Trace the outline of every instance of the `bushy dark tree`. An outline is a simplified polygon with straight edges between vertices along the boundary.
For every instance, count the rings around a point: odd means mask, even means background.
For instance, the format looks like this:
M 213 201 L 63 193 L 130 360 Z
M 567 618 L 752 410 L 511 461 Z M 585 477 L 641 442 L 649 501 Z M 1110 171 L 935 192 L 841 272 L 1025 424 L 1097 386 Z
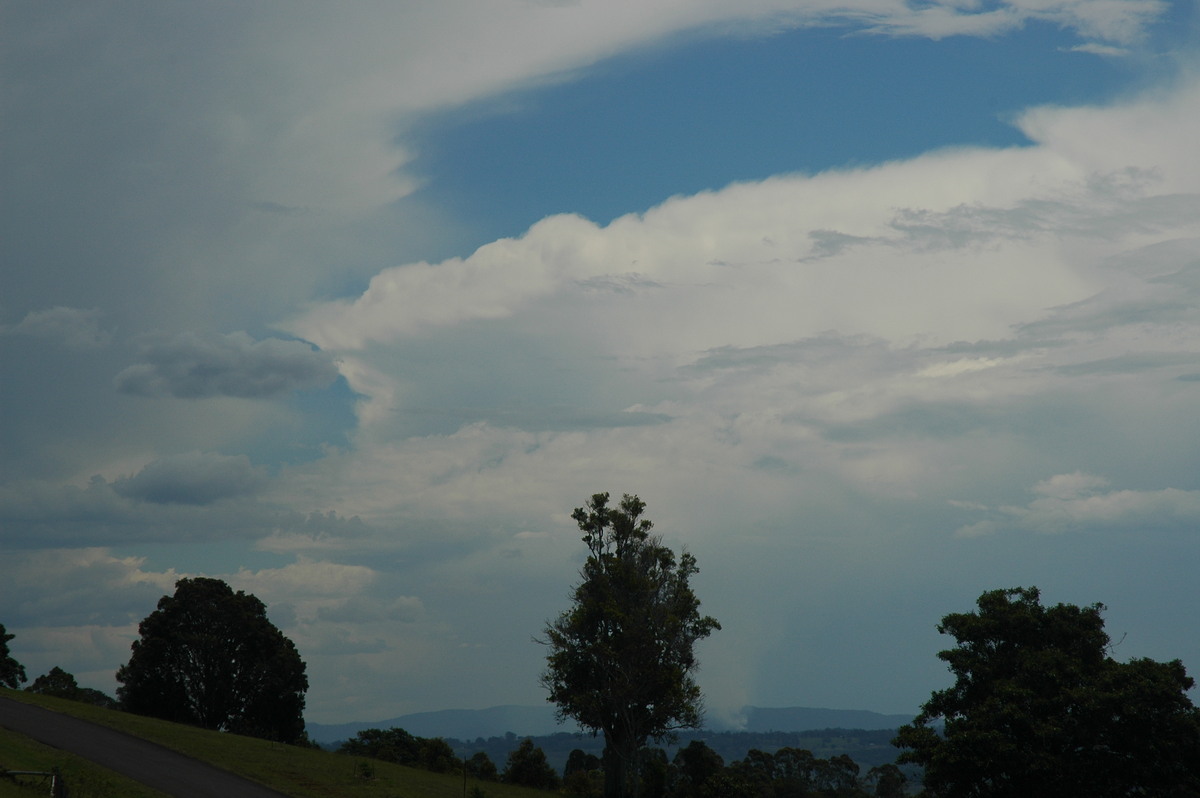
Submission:
M 7 632 L 4 625 L 0 623 L 0 686 L 5 686 L 14 689 L 19 689 L 20 684 L 28 680 L 24 667 L 10 655 L 8 644 L 15 636 Z
M 565 793 L 576 798 L 600 798 L 603 793 L 603 776 L 601 759 L 595 755 L 576 748 L 569 753 L 563 772 L 563 788 Z
M 602 765 L 600 758 L 593 754 L 586 752 L 582 749 L 576 748 L 569 753 L 564 769 L 564 776 L 577 772 L 584 772 L 596 770 L 600 770 Z
M 690 586 L 690 578 L 698 571 L 694 557 L 685 551 L 677 561 L 673 552 L 650 534 L 651 522 L 641 517 L 646 505 L 635 496 L 625 495 L 618 507 L 608 507 L 609 494 L 594 494 L 586 509 L 578 507 L 573 513 L 590 553 L 581 571 L 581 580 L 572 593 L 573 607 L 546 625 L 544 642 L 549 646 L 548 668 L 541 678 L 562 718 L 571 718 L 593 733 L 603 733 L 605 740 L 605 794 L 610 798 L 624 798 L 636 792 L 639 754 L 648 739 L 660 740 L 675 729 L 698 727 L 702 718 L 702 696 L 692 674 L 697 666 L 694 645 L 720 627 L 715 619 L 700 615 L 699 602 Z
M 374 728 L 359 731 L 354 738 L 344 741 L 337 752 L 358 756 L 363 756 L 403 765 L 415 766 L 420 762 L 422 740 L 401 728 L 394 727 L 386 730 Z
M 859 765 L 846 754 L 836 755 L 827 760 L 816 757 L 808 750 L 784 747 L 772 753 L 754 749 L 748 752 L 745 759 L 733 763 L 719 773 L 706 777 L 697 791 L 680 791 L 681 796 L 698 795 L 704 798 L 725 798 L 729 796 L 745 796 L 749 798 L 868 798 L 858 777 Z
M 708 784 L 720 774 L 724 768 L 724 761 L 718 753 L 702 741 L 693 739 L 688 745 L 677 752 L 673 761 L 676 775 L 673 794 L 682 798 L 700 798 L 709 794 Z
M 825 795 L 842 797 L 862 795 L 858 789 L 858 775 L 860 771 L 858 764 L 854 762 L 852 758 L 845 754 L 839 754 L 827 760 L 818 760 L 816 785 Z
M 558 775 L 549 764 L 542 749 L 534 745 L 532 739 L 526 737 L 514 751 L 510 752 L 506 765 L 501 775 L 501 780 L 506 783 L 544 789 L 556 789 L 559 785 Z
M 393 727 L 385 730 L 376 728 L 361 730 L 352 739 L 344 741 L 338 749 L 338 753 L 371 758 L 440 773 L 458 772 L 464 765 L 455 754 L 449 743 L 442 738 L 424 738 L 413 735 L 401 728 Z M 477 764 L 482 768 L 483 764 L 477 760 Z M 491 765 L 494 777 L 495 766 Z
M 583 770 L 577 770 L 564 775 L 562 787 L 563 793 L 574 798 L 603 798 L 603 776 L 602 771 L 598 770 L 587 771 Z
M 96 689 L 79 687 L 74 675 L 55 665 L 49 672 L 36 678 L 29 686 L 25 688 L 27 692 L 53 696 L 107 708 L 116 708 L 116 700 Z
M 666 798 L 669 786 L 670 766 L 666 751 L 657 747 L 644 749 L 640 757 L 640 783 L 639 798 Z
M 466 772 L 472 777 L 484 781 L 495 781 L 498 777 L 498 769 L 486 752 L 478 751 L 465 761 Z
M 458 771 L 462 768 L 461 760 L 456 756 L 451 746 L 442 738 L 420 738 L 418 761 L 420 767 L 438 773 L 448 773 Z
M 945 615 L 937 630 L 956 638 L 956 647 L 939 653 L 957 679 L 951 688 L 934 692 L 912 724 L 902 727 L 895 742 L 904 749 L 899 760 L 924 765 L 926 793 L 933 798 L 1104 798 L 1120 796 L 1200 796 L 1200 714 L 1185 692 L 1194 685 L 1179 660 L 1163 663 L 1141 658 L 1123 664 L 1111 658 L 1100 603 L 1085 607 L 1063 604 L 1043 608 L 1037 588 L 1019 588 L 983 593 L 976 612 Z
M 240 591 L 236 593 L 220 579 L 194 578 L 178 580 L 174 595 L 161 598 L 155 611 L 141 622 L 130 661 L 117 671 L 118 697 L 128 711 L 204 727 L 292 743 L 304 741 L 304 696 L 308 686 L 304 665 L 293 643 L 267 619 L 265 606 L 258 598 Z
M 80 689 L 74 676 L 56 665 L 47 673 L 37 677 L 25 690 L 29 692 L 63 698 L 74 699 Z
M 874 785 L 873 795 L 877 798 L 904 798 L 906 791 L 907 777 L 899 767 L 893 763 L 889 763 L 870 768 L 867 774 L 867 782 Z

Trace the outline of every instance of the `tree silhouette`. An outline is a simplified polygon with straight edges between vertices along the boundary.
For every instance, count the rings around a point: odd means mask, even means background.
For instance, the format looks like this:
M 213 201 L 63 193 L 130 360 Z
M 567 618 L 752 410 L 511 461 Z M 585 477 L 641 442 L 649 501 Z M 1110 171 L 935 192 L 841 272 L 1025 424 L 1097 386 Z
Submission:
M 698 571 L 694 557 L 685 551 L 679 558 L 656 537 L 650 536 L 651 522 L 641 517 L 646 505 L 636 496 L 625 495 L 617 508 L 608 507 L 609 494 L 601 493 L 573 513 L 590 553 L 581 571 L 581 581 L 573 591 L 573 606 L 545 626 L 545 643 L 549 646 L 548 667 L 541 679 L 562 717 L 574 718 L 582 727 L 605 736 L 605 793 L 608 798 L 623 798 L 636 792 L 639 753 L 648 739 L 660 740 L 674 729 L 699 727 L 702 719 L 702 695 L 692 675 L 697 666 L 693 645 L 721 627 L 714 618 L 699 615 L 699 601 L 690 587 L 689 578 Z
M 957 679 L 951 688 L 934 692 L 913 723 L 901 728 L 895 743 L 904 749 L 899 761 L 924 765 L 926 793 L 933 798 L 996 796 L 1036 798 L 1200 795 L 1200 714 L 1185 693 L 1194 683 L 1178 660 L 1166 663 L 1140 658 L 1123 664 L 1108 657 L 1109 641 L 1101 614 L 1104 605 L 1042 607 L 1036 587 L 989 591 L 978 598 L 978 612 L 945 615 L 937 630 L 955 637 L 956 647 L 939 653 Z M 943 732 L 934 728 L 938 721 L 944 722 Z
M 7 632 L 4 625 L 0 623 L 0 685 L 18 689 L 20 684 L 28 680 L 24 667 L 10 655 L 8 644 L 15 636 Z
M 140 639 L 133 643 L 131 660 L 117 671 L 118 697 L 128 711 L 195 725 L 287 742 L 304 740 L 304 695 L 308 686 L 305 667 L 293 643 L 267 619 L 265 605 L 253 595 L 234 591 L 220 579 L 194 578 L 177 581 L 175 595 L 161 598 L 155 611 L 139 624 Z

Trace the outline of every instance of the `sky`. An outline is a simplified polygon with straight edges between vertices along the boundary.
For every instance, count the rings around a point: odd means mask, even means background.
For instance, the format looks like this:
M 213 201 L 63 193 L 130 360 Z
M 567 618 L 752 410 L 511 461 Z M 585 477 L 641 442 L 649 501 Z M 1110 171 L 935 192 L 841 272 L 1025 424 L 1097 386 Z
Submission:
M 308 664 L 310 722 L 376 721 L 418 711 L 544 703 L 542 627 L 567 606 L 586 552 L 570 514 L 597 492 L 638 494 L 667 546 L 696 555 L 701 607 L 724 627 L 698 646 L 710 723 L 736 726 L 742 706 L 806 706 L 912 713 L 951 677 L 935 654 L 952 643 L 935 626 L 991 589 L 1037 585 L 1047 603 L 1103 604 L 1115 658 L 1179 659 L 1199 674 L 1200 450 L 1200 8 L 1187 0 L 689 0 L 455 0 L 191 3 L 6 0 L 0 8 L 0 614 L 31 679 L 57 665 L 110 695 L 141 621 L 181 577 L 209 575 L 258 596 Z

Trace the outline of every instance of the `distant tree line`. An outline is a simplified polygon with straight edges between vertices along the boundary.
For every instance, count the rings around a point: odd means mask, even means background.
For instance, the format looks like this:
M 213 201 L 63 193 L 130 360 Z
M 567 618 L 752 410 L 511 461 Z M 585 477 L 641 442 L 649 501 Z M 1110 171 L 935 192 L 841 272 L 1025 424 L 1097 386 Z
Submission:
M 461 773 L 481 781 L 494 781 L 546 789 L 556 789 L 560 783 L 558 775 L 548 763 L 543 751 L 527 738 L 509 753 L 504 769 L 499 771 L 487 752 L 476 751 L 471 757 L 464 759 L 457 756 L 452 746 L 443 738 L 424 738 L 413 735 L 401 728 L 394 727 L 389 729 L 369 729 L 358 732 L 355 737 L 342 743 L 336 751 L 340 754 L 365 757 L 440 773 Z
M 694 740 L 702 741 L 726 762 L 742 759 L 753 749 L 771 752 L 784 748 L 806 749 L 822 759 L 847 753 L 866 771 L 874 766 L 896 761 L 896 748 L 891 744 L 896 734 L 896 729 L 876 730 L 828 728 L 788 732 L 775 731 L 765 732 L 686 730 L 678 732 L 660 746 L 669 759 Z M 552 734 L 531 736 L 532 743 L 542 749 L 552 767 L 562 772 L 570 756 L 577 753 L 601 756 L 604 748 L 603 739 L 577 733 L 559 732 Z M 505 735 L 465 740 L 447 737 L 447 741 L 455 751 L 476 751 L 485 753 L 495 762 L 503 763 L 508 753 L 516 747 L 522 738 L 510 733 Z
M 743 759 L 728 763 L 703 741 L 694 740 L 669 759 L 662 748 L 646 748 L 639 757 L 640 769 L 636 781 L 636 798 L 870 798 L 900 798 L 905 795 L 906 775 L 894 764 L 885 764 L 863 772 L 854 760 L 843 754 L 823 760 L 805 749 L 783 748 L 772 753 L 751 749 Z M 569 758 L 564 774 L 564 792 L 580 798 L 599 798 L 603 793 L 604 782 L 601 758 L 578 751 Z
M 638 756 L 638 798 L 868 798 L 901 798 L 909 779 L 900 768 L 890 762 L 865 771 L 847 754 L 818 758 L 808 750 L 786 747 L 770 753 L 752 748 L 745 757 L 727 765 L 722 757 L 704 742 L 695 739 L 669 759 L 666 750 L 649 746 Z M 342 754 L 365 757 L 442 773 L 465 773 L 472 778 L 546 789 L 560 789 L 564 794 L 581 798 L 598 798 L 603 795 L 604 775 L 603 758 L 578 748 L 570 752 L 561 776 L 551 767 L 543 750 L 527 737 L 508 753 L 504 768 L 499 771 L 488 754 L 480 750 L 465 760 L 456 756 L 452 744 L 441 738 L 419 738 L 400 728 L 363 730 L 336 749 Z M 511 735 L 502 739 L 512 742 L 519 739 Z

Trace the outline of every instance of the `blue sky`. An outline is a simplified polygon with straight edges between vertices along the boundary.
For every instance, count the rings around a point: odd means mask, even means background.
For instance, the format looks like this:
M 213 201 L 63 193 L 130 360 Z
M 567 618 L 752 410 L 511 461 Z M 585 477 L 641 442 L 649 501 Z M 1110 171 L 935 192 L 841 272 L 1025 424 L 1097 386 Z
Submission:
M 715 721 L 733 723 L 742 704 L 912 711 L 946 680 L 935 623 L 991 588 L 1037 584 L 1047 601 L 1106 602 L 1117 655 L 1200 661 L 1195 624 L 1200 381 L 1200 176 L 1195 4 L 1151 0 L 895 4 L 883 2 L 545 3 L 445 0 L 441 2 L 195 6 L 10 3 L 0 45 L 0 348 L 8 374 L 0 389 L 0 616 L 32 677 L 58 665 L 109 693 L 140 621 L 181 575 L 213 575 L 260 596 L 310 666 L 309 719 L 329 723 L 440 709 L 540 703 L 543 651 L 529 640 L 562 608 L 584 553 L 569 513 L 597 491 L 639 493 L 667 543 L 697 555 L 699 597 L 725 628 L 703 645 L 700 679 Z
M 1140 75 L 1122 61 L 1071 51 L 1078 38 L 1048 23 L 1030 23 L 1025 29 L 998 38 L 887 38 L 844 27 L 793 30 L 760 37 L 675 42 L 616 58 L 559 85 L 515 92 L 431 117 L 417 130 L 417 171 L 431 178 L 425 193 L 499 235 L 519 235 L 533 218 L 574 211 L 601 223 L 672 196 L 722 188 L 728 183 L 900 159 L 945 146 L 1015 146 L 1029 142 L 1011 123 L 1014 116 L 1032 104 L 1096 102 L 1129 87 Z

